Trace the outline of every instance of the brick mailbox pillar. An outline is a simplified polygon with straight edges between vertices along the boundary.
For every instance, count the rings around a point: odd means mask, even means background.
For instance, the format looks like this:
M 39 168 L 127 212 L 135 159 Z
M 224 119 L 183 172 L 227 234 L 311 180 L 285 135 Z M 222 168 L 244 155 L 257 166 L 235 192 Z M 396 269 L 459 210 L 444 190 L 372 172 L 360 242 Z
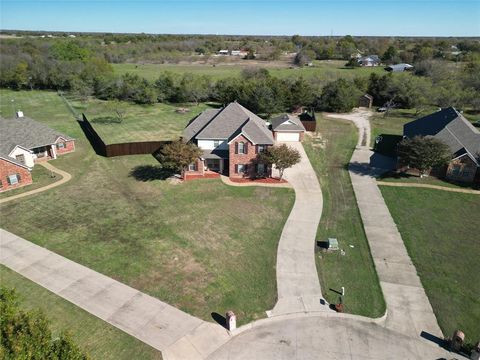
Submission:
M 236 329 L 236 316 L 233 311 L 228 311 L 226 314 L 226 321 L 227 329 L 231 331 L 235 329 Z

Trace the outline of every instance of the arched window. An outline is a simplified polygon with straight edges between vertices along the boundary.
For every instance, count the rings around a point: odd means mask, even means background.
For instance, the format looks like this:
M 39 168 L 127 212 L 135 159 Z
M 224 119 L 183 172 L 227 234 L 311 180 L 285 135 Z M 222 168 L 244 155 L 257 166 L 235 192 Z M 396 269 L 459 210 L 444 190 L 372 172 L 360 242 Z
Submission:
M 240 154 L 244 154 L 245 152 L 245 146 L 244 142 L 239 142 L 238 145 L 238 153 Z

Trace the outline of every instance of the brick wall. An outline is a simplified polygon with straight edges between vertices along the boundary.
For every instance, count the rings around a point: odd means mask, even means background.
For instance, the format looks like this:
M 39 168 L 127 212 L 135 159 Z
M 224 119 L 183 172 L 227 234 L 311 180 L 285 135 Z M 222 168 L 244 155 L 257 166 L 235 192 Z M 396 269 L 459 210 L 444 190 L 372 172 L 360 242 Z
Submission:
M 256 174 L 255 169 L 255 165 L 258 153 L 257 152 L 257 146 L 252 144 L 251 142 L 242 135 L 239 135 L 229 146 L 229 177 L 234 178 L 254 177 Z M 246 144 L 247 148 L 246 154 L 236 154 L 235 151 L 237 147 L 239 142 L 243 142 Z M 239 164 L 247 165 L 247 172 L 243 174 L 235 172 Z
M 474 181 L 477 168 L 476 164 L 466 155 L 459 158 L 451 161 L 448 166 L 446 173 L 446 178 L 450 180 L 458 181 L 463 182 L 469 182 L 469 183 Z
M 197 159 L 195 163 L 196 167 L 196 170 L 194 171 L 185 171 L 183 175 L 186 180 L 189 177 L 200 177 L 204 176 L 205 171 L 204 168 L 204 163 L 201 159 Z
M 75 150 L 74 140 L 70 140 L 65 142 L 60 139 L 61 140 L 57 141 L 57 144 L 60 143 L 64 142 L 65 143 L 65 147 L 64 148 L 60 148 L 56 147 L 56 150 L 55 148 L 57 154 L 61 154 L 71 152 Z
M 27 169 L 0 158 L 0 179 L 2 183 L 2 188 L 1 186 L 0 191 L 4 191 L 20 187 L 26 185 L 32 184 L 32 179 L 30 171 Z M 9 175 L 13 175 L 15 174 L 19 174 L 21 179 L 18 183 L 13 185 L 9 185 L 7 178 Z

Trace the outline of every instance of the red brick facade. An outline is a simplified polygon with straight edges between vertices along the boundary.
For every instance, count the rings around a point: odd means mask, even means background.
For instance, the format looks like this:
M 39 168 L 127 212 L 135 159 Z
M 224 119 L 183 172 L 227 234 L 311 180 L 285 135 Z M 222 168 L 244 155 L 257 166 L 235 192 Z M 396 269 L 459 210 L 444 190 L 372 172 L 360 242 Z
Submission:
M 257 176 L 257 166 L 258 146 L 251 143 L 247 138 L 242 135 L 240 135 L 232 141 L 229 145 L 229 178 L 252 178 Z M 239 153 L 240 143 L 244 143 L 244 153 Z M 239 165 L 243 165 L 247 167 L 243 173 L 239 171 Z M 270 173 L 265 165 L 265 175 Z
M 69 153 L 75 150 L 74 140 L 64 141 L 63 139 L 59 138 L 56 143 L 56 147 L 55 150 L 57 154 Z M 59 144 L 63 144 L 63 148 L 62 145 Z
M 32 180 L 31 174 L 29 170 L 23 167 L 6 160 L 0 158 L 0 177 L 1 185 L 0 190 L 1 192 L 12 189 L 31 184 Z M 18 183 L 14 184 L 9 184 L 8 177 L 11 175 L 17 175 L 19 178 Z

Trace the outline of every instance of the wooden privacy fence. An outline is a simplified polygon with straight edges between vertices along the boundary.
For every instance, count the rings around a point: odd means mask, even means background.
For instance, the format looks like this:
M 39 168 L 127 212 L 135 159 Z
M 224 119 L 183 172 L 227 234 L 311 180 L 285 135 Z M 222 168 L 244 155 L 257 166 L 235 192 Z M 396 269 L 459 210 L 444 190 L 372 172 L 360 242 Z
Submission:
M 171 143 L 171 141 L 155 141 L 133 142 L 124 143 L 106 144 L 90 123 L 84 114 L 82 114 L 82 121 L 79 121 L 82 129 L 97 154 L 107 157 L 111 157 L 129 155 L 148 154 L 152 154 L 161 148 L 164 144 Z
M 314 132 L 316 131 L 316 118 L 315 113 L 312 109 L 311 113 L 305 112 L 299 115 L 301 122 L 307 131 Z

